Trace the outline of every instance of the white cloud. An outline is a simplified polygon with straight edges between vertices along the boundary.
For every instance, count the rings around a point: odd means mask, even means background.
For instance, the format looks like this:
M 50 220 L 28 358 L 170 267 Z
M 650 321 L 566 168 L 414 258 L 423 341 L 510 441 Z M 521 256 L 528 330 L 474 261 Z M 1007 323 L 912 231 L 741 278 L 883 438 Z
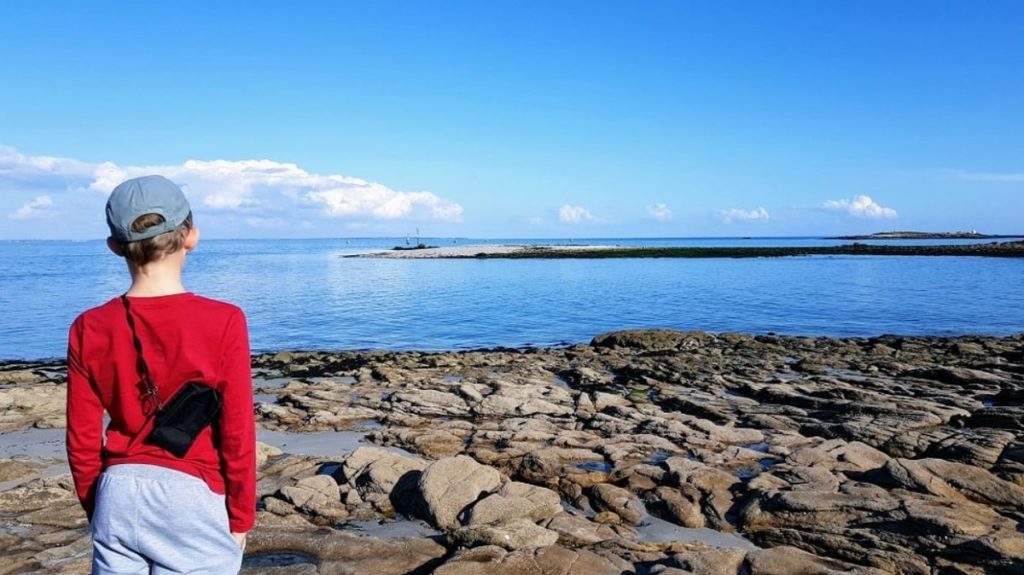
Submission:
M 833 200 L 826 201 L 821 208 L 826 211 L 842 213 L 851 216 L 860 218 L 883 219 L 889 219 L 898 217 L 897 212 L 893 209 L 881 206 L 867 195 L 859 195 L 851 199 Z
M 594 216 L 586 209 L 582 207 L 569 205 L 563 205 L 559 210 L 559 220 L 563 223 L 571 223 L 575 224 L 593 220 Z
M 459 204 L 426 191 L 406 192 L 394 190 L 382 184 L 337 174 L 324 175 L 307 172 L 296 164 L 265 160 L 190 160 L 178 165 L 124 166 L 109 162 L 92 164 L 72 159 L 25 155 L 12 148 L 0 146 L 0 191 L 24 191 L 30 189 L 44 189 L 50 194 L 73 193 L 91 189 L 93 197 L 104 197 L 122 180 L 149 174 L 161 174 L 182 186 L 194 208 L 239 215 L 252 227 L 266 227 L 268 222 L 300 220 L 295 216 L 300 211 L 303 219 L 314 217 L 369 221 L 410 220 L 460 222 L 464 210 Z
M 57 212 L 53 208 L 53 201 L 51 197 L 43 195 L 35 198 L 21 207 L 8 217 L 12 219 L 19 220 L 42 219 L 56 216 Z
M 731 224 L 735 222 L 751 222 L 766 221 L 770 218 L 769 214 L 765 208 L 760 207 L 754 210 L 730 209 L 724 209 L 717 212 L 718 218 L 726 224 Z
M 94 166 L 88 163 L 72 159 L 43 156 L 28 156 L 9 146 L 0 145 L 0 181 L 17 182 L 24 184 L 46 183 L 50 185 L 66 183 L 87 178 L 93 173 Z
M 670 208 L 664 202 L 646 206 L 647 215 L 657 221 L 665 222 L 669 221 L 673 218 L 673 214 Z

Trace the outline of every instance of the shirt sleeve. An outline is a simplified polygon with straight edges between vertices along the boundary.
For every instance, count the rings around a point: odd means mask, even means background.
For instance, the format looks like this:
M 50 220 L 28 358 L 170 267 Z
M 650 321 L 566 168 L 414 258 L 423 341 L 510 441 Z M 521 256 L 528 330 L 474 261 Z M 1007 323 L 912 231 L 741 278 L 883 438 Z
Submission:
M 221 471 L 225 481 L 227 510 L 231 532 L 246 532 L 252 529 L 255 523 L 256 468 L 255 457 L 255 432 L 251 372 L 251 361 L 247 326 L 244 314 L 239 309 L 229 320 L 225 335 L 222 371 L 222 407 L 219 432 Z
M 102 469 L 103 429 L 103 406 L 82 360 L 82 318 L 80 317 L 69 329 L 67 360 L 66 447 L 69 465 L 71 469 L 77 495 L 90 521 L 94 510 L 96 483 Z

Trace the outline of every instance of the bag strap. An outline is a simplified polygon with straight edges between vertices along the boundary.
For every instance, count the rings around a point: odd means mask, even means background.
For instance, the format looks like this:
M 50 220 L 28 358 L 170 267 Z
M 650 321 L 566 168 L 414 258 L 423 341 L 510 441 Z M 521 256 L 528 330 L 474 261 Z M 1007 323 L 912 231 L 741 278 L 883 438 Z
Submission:
M 151 378 L 148 365 L 144 358 L 142 344 L 140 339 L 137 334 L 135 322 L 130 309 L 130 305 L 126 294 L 122 294 L 121 299 L 125 310 L 127 322 L 132 333 L 133 342 L 137 355 L 136 368 L 146 389 L 140 397 L 143 403 L 144 412 L 148 401 L 152 402 L 156 409 L 153 411 L 159 411 L 163 406 L 158 394 L 157 389 Z

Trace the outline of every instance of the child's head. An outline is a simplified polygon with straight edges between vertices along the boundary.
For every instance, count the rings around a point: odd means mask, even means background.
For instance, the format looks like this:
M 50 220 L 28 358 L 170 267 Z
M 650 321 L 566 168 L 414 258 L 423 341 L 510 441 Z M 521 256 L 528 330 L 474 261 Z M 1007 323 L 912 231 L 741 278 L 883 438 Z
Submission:
M 116 187 L 111 194 L 106 205 L 107 222 L 111 233 L 108 244 L 115 253 L 124 257 L 132 265 L 139 267 L 161 259 L 168 255 L 190 247 L 189 243 L 195 242 L 190 205 L 179 187 L 163 176 L 152 175 L 127 180 Z

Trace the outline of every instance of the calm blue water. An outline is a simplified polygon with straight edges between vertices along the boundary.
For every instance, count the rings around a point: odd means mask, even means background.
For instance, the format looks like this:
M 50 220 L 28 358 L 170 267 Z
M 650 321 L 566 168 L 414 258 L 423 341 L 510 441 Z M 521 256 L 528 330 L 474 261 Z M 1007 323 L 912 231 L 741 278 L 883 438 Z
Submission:
M 952 257 L 816 257 L 751 259 L 470 260 L 391 260 L 346 258 L 342 255 L 390 248 L 406 239 L 336 240 L 207 240 L 191 256 L 184 275 L 187 288 L 198 293 L 235 302 L 247 311 L 254 350 L 298 349 L 454 349 L 584 342 L 604 331 L 640 327 L 819 335 L 936 334 L 1009 334 L 1024 331 L 1024 259 Z M 123 262 L 107 252 L 103 242 L 0 242 L 0 359 L 62 357 L 67 327 L 79 311 L 101 303 L 128 288 L 128 277 Z M 850 243 L 809 238 L 590 240 L 586 243 L 633 245 L 825 245 Z M 422 239 L 433 245 L 530 242 L 507 240 Z M 534 240 L 538 243 L 566 243 L 570 240 Z

